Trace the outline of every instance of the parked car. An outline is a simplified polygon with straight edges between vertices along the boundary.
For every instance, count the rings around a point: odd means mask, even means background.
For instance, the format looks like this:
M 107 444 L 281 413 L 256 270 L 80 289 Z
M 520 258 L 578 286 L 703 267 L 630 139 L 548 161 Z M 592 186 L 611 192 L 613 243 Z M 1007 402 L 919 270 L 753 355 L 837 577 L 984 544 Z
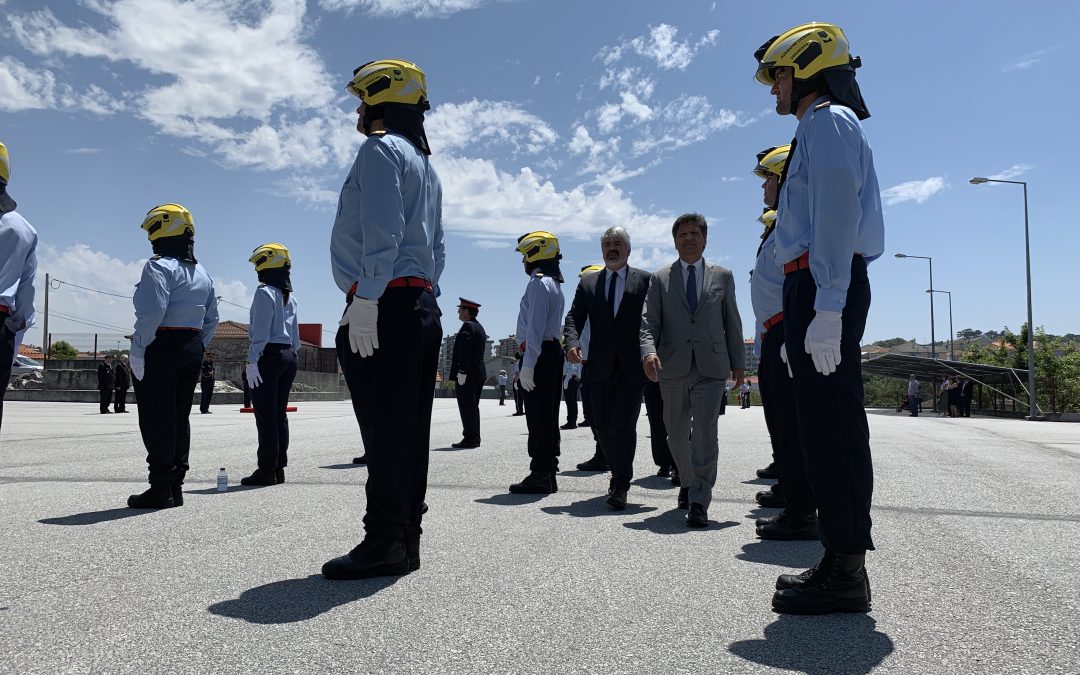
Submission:
M 37 371 L 38 372 L 43 371 L 43 365 L 39 362 L 33 359 L 20 355 L 16 355 L 12 368 L 11 375 L 13 377 L 18 376 Z

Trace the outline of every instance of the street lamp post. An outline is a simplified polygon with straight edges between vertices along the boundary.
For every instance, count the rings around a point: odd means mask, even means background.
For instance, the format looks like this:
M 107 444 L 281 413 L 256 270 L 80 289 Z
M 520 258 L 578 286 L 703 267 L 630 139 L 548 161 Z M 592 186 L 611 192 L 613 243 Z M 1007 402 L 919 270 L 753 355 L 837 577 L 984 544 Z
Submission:
M 1026 274 L 1027 310 L 1028 338 L 1027 343 L 1029 405 L 1029 420 L 1038 420 L 1036 399 L 1035 380 L 1034 326 L 1033 322 L 1031 278 L 1030 247 L 1027 188 L 1027 182 L 979 177 L 972 177 L 969 182 L 974 185 L 986 183 L 1004 183 L 1022 185 L 1024 202 L 1024 218 Z
M 955 361 L 954 346 L 954 338 L 952 312 L 951 299 L 951 292 L 949 291 L 931 289 L 926 291 L 929 294 L 937 293 L 948 294 L 949 314 L 950 335 L 949 348 L 949 355 L 950 361 Z
M 895 257 L 901 259 L 909 258 L 916 259 L 924 259 L 928 261 L 929 265 L 930 293 L 930 307 L 931 329 L 931 358 L 936 359 L 934 307 L 932 268 L 932 257 L 911 255 L 896 252 Z

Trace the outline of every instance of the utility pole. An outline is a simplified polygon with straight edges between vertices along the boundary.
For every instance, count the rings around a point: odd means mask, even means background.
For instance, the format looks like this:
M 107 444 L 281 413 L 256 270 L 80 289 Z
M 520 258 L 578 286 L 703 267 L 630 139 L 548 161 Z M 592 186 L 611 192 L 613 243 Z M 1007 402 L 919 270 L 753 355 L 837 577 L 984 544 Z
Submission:
M 50 274 L 46 273 L 45 278 L 46 282 L 44 306 L 44 323 L 42 337 L 43 348 L 44 356 L 43 361 L 47 361 L 49 357 L 48 339 L 49 305 Z

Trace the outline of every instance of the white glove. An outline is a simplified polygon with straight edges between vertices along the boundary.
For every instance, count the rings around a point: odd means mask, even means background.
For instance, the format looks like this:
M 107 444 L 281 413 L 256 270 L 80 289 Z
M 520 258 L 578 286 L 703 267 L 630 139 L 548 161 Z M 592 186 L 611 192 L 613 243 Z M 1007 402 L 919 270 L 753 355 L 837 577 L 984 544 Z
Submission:
M 525 391 L 530 392 L 535 389 L 534 371 L 534 367 L 523 367 L 520 372 L 519 379 L 521 386 Z
M 245 375 L 249 388 L 253 389 L 259 386 L 263 381 L 257 364 L 252 364 L 250 363 L 246 365 Z
M 817 311 L 808 327 L 804 343 L 805 351 L 811 355 L 815 367 L 818 372 L 827 376 L 835 372 L 841 360 L 841 350 L 842 316 L 840 312 L 830 311 Z
M 359 353 L 362 358 L 371 356 L 379 346 L 377 326 L 378 316 L 378 301 L 354 297 L 339 323 L 340 326 L 348 326 L 349 340 L 352 352 Z
M 131 355 L 129 357 L 129 364 L 133 377 L 137 380 L 143 380 L 145 373 L 145 358 Z
M 793 379 L 793 373 L 790 365 L 788 359 L 786 348 L 786 344 L 782 343 L 780 349 L 780 357 L 783 362 L 786 366 L 789 377 Z
M 456 377 L 457 382 L 459 386 L 464 386 L 467 379 L 467 375 L 463 373 L 458 373 Z

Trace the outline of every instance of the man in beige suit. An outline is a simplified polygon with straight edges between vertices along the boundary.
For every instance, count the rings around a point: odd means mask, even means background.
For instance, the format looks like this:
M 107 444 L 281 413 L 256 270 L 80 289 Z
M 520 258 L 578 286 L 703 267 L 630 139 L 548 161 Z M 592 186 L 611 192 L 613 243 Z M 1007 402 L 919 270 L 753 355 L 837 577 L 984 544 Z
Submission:
M 732 272 L 726 268 L 706 263 L 702 256 L 707 241 L 707 222 L 700 214 L 686 214 L 677 218 L 671 231 L 680 260 L 653 273 L 644 308 L 640 334 L 640 345 L 646 377 L 660 385 L 670 450 L 681 476 L 679 508 L 688 508 L 687 526 L 703 528 L 708 524 L 707 510 L 716 478 L 718 453 L 717 419 L 725 382 L 734 373 L 736 389 L 741 385 L 744 375 L 743 335 Z

